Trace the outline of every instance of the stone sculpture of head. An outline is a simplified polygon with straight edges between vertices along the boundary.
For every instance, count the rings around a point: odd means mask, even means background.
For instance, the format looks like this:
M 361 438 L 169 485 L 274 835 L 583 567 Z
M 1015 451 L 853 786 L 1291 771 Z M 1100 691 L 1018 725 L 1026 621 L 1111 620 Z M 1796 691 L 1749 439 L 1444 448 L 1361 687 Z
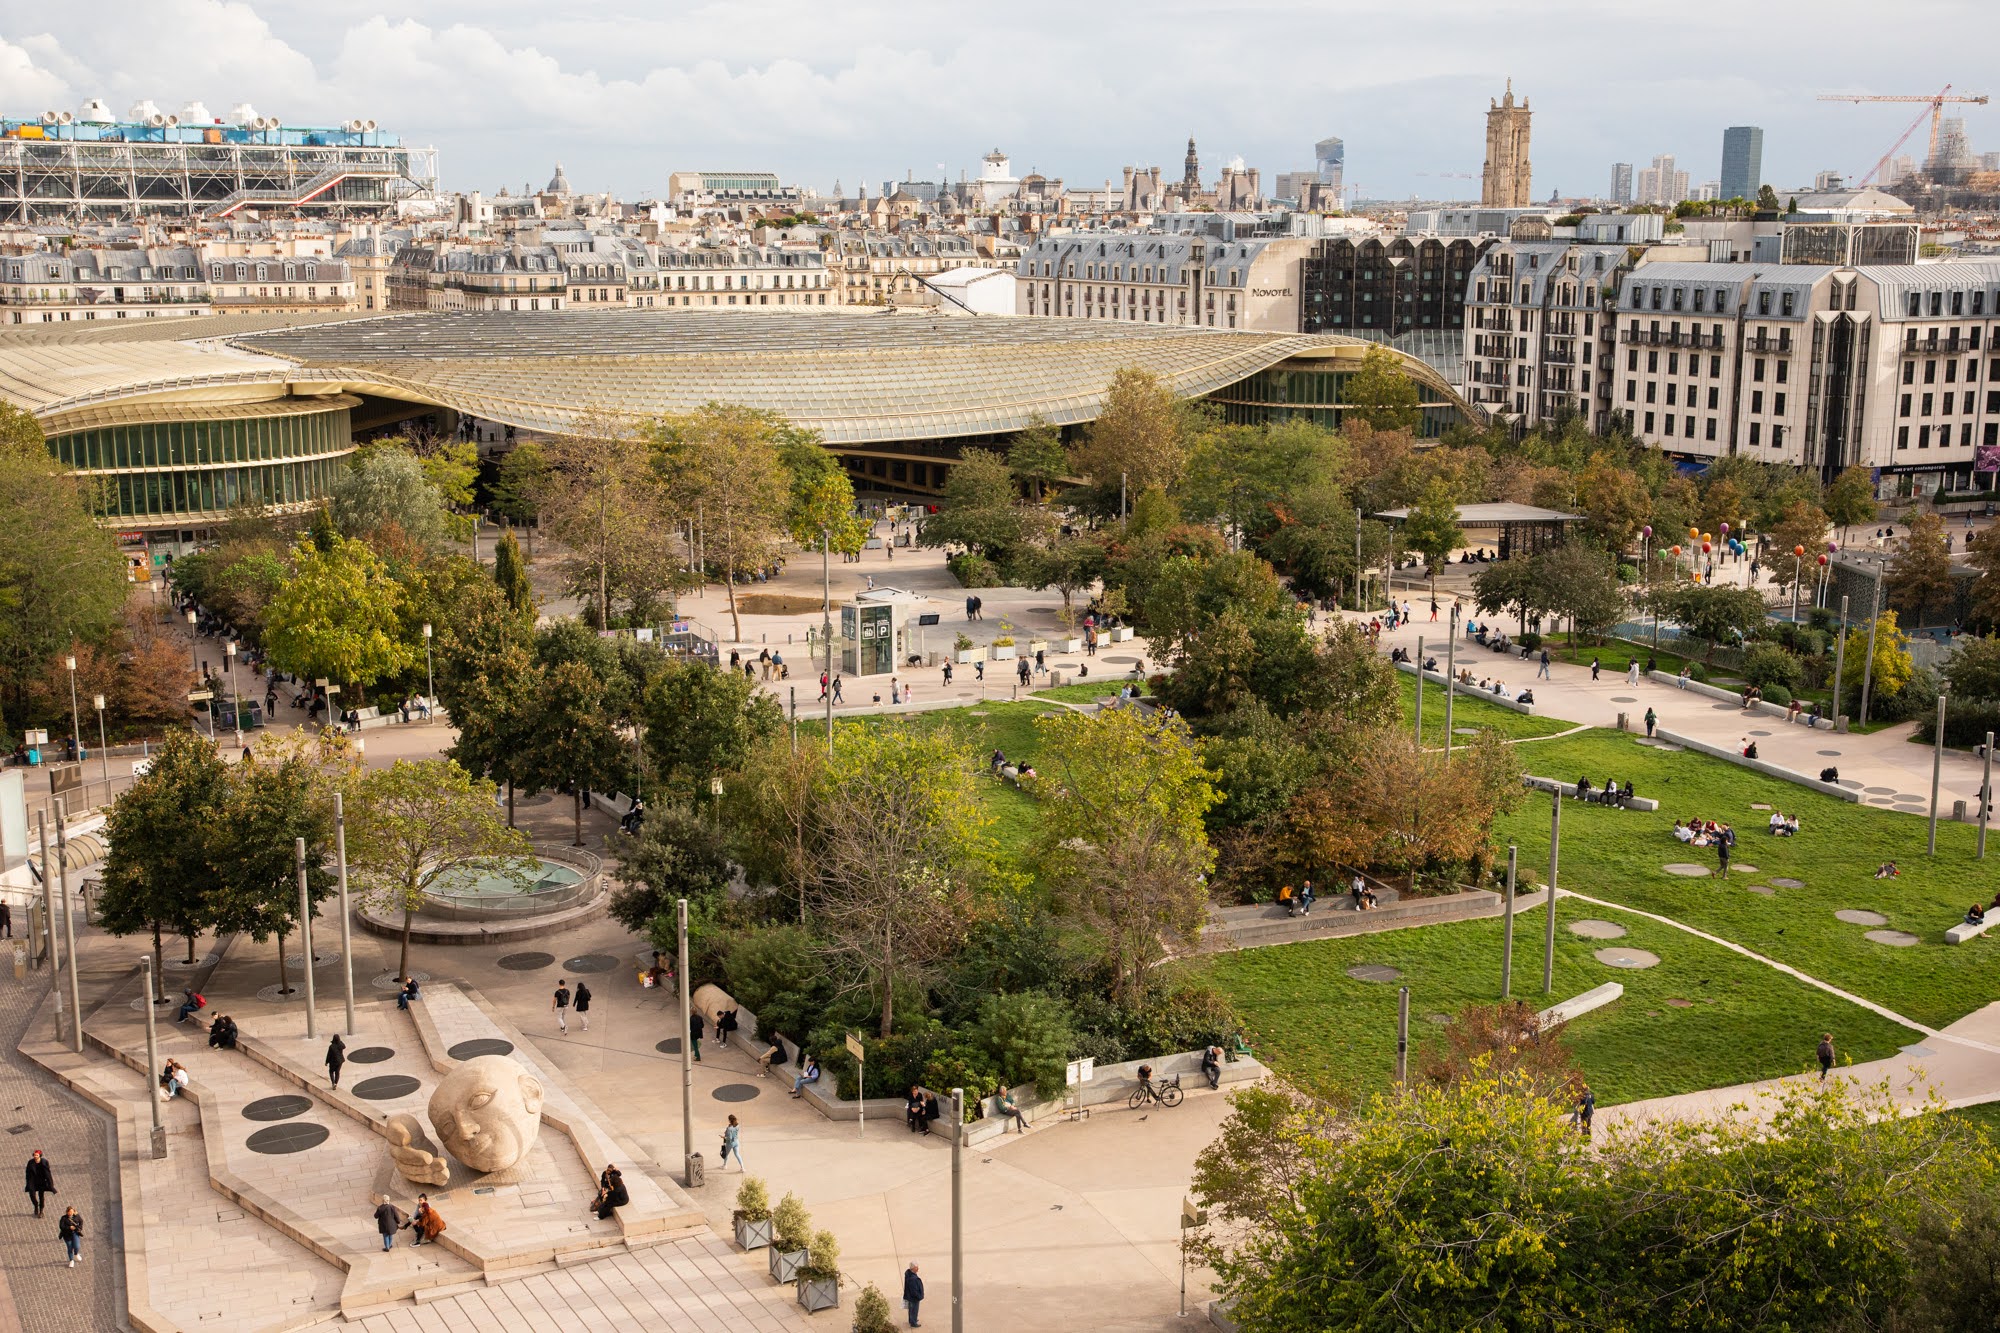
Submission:
M 543 1096 L 542 1084 L 510 1056 L 483 1055 L 461 1063 L 439 1083 L 428 1104 L 428 1116 L 441 1144 L 455 1159 L 481 1174 L 505 1171 L 519 1164 L 534 1146 L 539 1130 Z

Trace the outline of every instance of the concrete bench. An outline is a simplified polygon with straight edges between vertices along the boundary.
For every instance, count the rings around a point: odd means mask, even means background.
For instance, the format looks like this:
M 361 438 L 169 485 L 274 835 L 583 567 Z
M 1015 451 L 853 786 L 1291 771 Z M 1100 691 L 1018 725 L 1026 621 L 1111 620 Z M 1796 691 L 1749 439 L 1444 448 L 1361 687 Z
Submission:
M 1546 1031 L 1583 1014 L 1605 1006 L 1621 998 L 1624 993 L 1622 983 L 1608 982 L 1539 1012 L 1538 1019 L 1541 1030 Z
M 1573 799 L 1576 793 L 1575 784 L 1562 782 L 1525 773 L 1522 778 L 1524 785 L 1544 791 L 1558 791 L 1567 799 Z M 1623 808 L 1643 812 L 1655 812 L 1661 807 L 1657 799 L 1636 796 L 1620 799 L 1616 804 Z
M 1858 789 L 1821 781 L 1817 777 L 1759 759 L 1746 758 L 1731 748 L 1714 745 L 1662 729 L 1656 729 L 1654 739 L 1723 760 L 1732 764 L 1800 785 L 1852 803 L 1862 800 Z
M 1449 680 L 1441 671 L 1422 671 L 1423 678 L 1428 682 L 1442 687 L 1449 684 L 1453 692 L 1465 697 L 1479 699 L 1494 706 L 1530 716 L 1535 715 L 1535 704 L 1523 703 L 1513 697 L 1503 697 L 1481 689 L 1476 686 Z M 1394 663 L 1398 669 L 1413 675 L 1418 673 L 1418 663 L 1407 661 Z
M 1984 921 L 1976 925 L 1963 922 L 1949 928 L 1945 933 L 1946 942 L 1950 944 L 1959 944 L 1964 943 L 1986 932 L 1995 922 L 1996 916 L 1990 913 Z

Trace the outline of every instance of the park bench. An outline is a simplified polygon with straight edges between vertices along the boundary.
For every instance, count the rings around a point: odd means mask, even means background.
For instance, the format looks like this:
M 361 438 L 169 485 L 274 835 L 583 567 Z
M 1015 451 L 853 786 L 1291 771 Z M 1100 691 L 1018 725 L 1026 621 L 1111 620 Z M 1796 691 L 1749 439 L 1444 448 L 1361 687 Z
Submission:
M 1978 925 L 1962 922 L 1949 928 L 1945 933 L 1946 942 L 1952 944 L 1964 943 L 1984 933 L 1995 922 L 1996 916 L 1990 915 Z
M 1525 785 L 1544 791 L 1556 790 L 1566 799 L 1575 798 L 1575 784 L 1524 774 L 1522 780 Z M 1636 796 L 1620 799 L 1616 804 L 1620 807 L 1642 812 L 1653 812 L 1659 809 L 1658 799 Z

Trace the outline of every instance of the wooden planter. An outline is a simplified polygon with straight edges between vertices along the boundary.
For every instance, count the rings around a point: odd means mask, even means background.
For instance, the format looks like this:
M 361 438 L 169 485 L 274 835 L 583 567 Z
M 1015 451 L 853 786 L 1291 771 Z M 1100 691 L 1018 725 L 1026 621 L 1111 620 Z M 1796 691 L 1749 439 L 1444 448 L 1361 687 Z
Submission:
M 810 1313 L 838 1307 L 840 1291 L 839 1278 L 814 1278 L 800 1277 L 796 1284 L 798 1303 Z
M 734 1223 L 735 1239 L 739 1246 L 746 1251 L 770 1246 L 773 1238 L 773 1223 L 771 1219 L 747 1220 L 738 1218 Z
M 1013 644 L 1000 645 L 996 644 L 990 649 L 993 660 L 1014 660 L 1018 654 L 1017 645 Z
M 788 1250 L 781 1249 L 774 1241 L 768 1252 L 769 1275 L 776 1281 L 782 1283 L 792 1283 L 798 1280 L 800 1270 L 806 1262 L 809 1253 L 806 1249 Z

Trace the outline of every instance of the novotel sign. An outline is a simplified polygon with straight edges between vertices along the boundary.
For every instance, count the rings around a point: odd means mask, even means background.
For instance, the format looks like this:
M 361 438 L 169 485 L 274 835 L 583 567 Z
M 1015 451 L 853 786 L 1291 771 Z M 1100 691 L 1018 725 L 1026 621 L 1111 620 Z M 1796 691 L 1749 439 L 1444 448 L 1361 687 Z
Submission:
M 1252 297 L 1290 297 L 1292 293 L 1290 288 L 1252 288 L 1249 293 Z

